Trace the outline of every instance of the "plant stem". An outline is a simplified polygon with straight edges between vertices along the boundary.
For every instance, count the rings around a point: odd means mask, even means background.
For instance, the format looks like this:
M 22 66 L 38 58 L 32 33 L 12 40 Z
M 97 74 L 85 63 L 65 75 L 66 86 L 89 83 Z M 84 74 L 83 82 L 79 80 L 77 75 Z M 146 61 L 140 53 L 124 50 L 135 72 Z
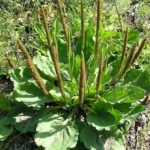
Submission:
M 59 62 L 58 51 L 57 43 L 55 37 L 54 39 L 55 43 L 52 49 L 53 59 L 55 69 L 58 80 L 60 91 L 62 95 L 64 98 L 65 100 L 65 92 L 62 78 L 60 68 Z
M 84 51 L 85 37 L 85 31 L 84 18 L 84 7 L 83 0 L 81 0 L 81 41 L 82 43 L 81 46 L 82 44 L 81 51 Z
M 84 51 L 85 38 L 85 34 L 84 19 L 84 11 L 83 0 L 81 0 L 81 40 L 82 44 L 80 45 L 82 45 L 81 50 L 81 61 L 80 72 L 81 70 L 80 74 L 80 78 L 79 93 L 79 102 L 82 107 L 84 100 L 84 92 L 86 79 L 85 66 Z
M 10 66 L 10 67 L 14 68 L 15 66 L 15 65 L 12 59 L 8 53 L 6 51 L 5 55 L 6 59 L 7 59 L 8 63 Z
M 52 47 L 51 37 L 49 31 L 47 21 L 45 12 L 43 7 L 41 7 L 41 16 L 43 21 L 44 29 L 46 33 L 46 36 L 48 44 L 51 57 L 52 57 L 51 47 Z
M 70 64 L 72 54 L 71 41 L 70 32 L 68 35 L 68 62 L 69 66 L 68 64 L 69 68 L 69 73 L 71 76 L 71 62 Z
M 80 68 L 81 72 L 80 73 L 80 78 L 79 93 L 79 100 L 81 107 L 83 105 L 84 99 L 84 90 L 85 92 L 84 88 L 85 90 L 86 78 L 85 63 L 84 55 L 82 51 L 81 65 Z
M 124 41 L 122 54 L 121 59 L 121 65 L 122 67 L 122 63 L 125 57 L 125 56 L 127 49 L 128 35 L 128 27 L 127 27 L 125 32 Z
M 120 76 L 122 77 L 122 75 L 124 75 L 129 68 L 133 59 L 135 51 L 136 51 L 136 48 L 137 44 L 135 44 L 132 48 L 129 55 L 128 59 L 124 68 Z
M 120 26 L 120 28 L 123 36 L 123 26 L 121 20 L 121 16 L 118 9 L 117 5 L 116 0 L 114 0 L 116 11 L 117 13 Z
M 62 95 L 64 98 L 65 100 L 65 95 L 63 83 L 60 70 L 59 62 L 58 53 L 58 49 L 56 39 L 54 36 L 54 45 L 53 47 L 50 39 L 50 34 L 48 30 L 48 25 L 46 20 L 46 16 L 43 8 L 41 6 L 41 12 L 43 20 L 44 27 L 47 37 L 46 35 L 48 44 L 49 45 L 49 49 L 52 60 L 54 64 L 54 66 L 58 80 L 60 91 Z
M 138 57 L 142 51 L 146 43 L 147 39 L 146 38 L 144 39 L 143 40 L 139 48 L 134 56 L 134 58 L 132 59 L 131 66 L 133 64 Z
M 104 64 L 104 59 L 102 51 L 101 52 L 99 58 L 99 69 L 97 77 L 96 85 L 96 89 L 97 93 L 99 93 L 101 81 L 102 80 L 102 76 Z
M 101 0 L 97 0 L 97 17 L 96 30 L 96 37 L 95 46 L 94 57 L 97 58 L 98 51 L 100 42 L 99 39 L 100 41 L 99 36 L 100 26 L 101 20 L 102 8 L 101 4 L 102 6 L 101 2 L 102 4 Z
M 17 39 L 17 42 L 21 49 L 23 53 L 26 60 L 28 66 L 31 71 L 32 75 L 36 82 L 39 87 L 43 93 L 47 96 L 48 95 L 48 91 L 47 91 L 44 83 L 40 75 L 41 74 L 39 74 L 37 69 L 33 63 L 32 59 L 29 53 L 28 52 L 28 51 L 24 45 L 20 40 L 21 39 Z
M 127 51 L 128 35 L 128 27 L 127 27 L 125 32 L 124 39 L 123 47 L 122 54 L 120 62 L 120 65 L 119 70 L 116 76 L 119 77 L 117 76 L 121 73 L 123 66 L 124 59 Z
M 112 80 L 113 81 L 109 84 L 114 87 L 120 80 L 122 77 L 127 71 L 130 67 L 131 63 L 133 59 L 136 48 L 136 43 L 132 48 L 130 52 L 129 56 L 124 68 L 123 69 L 122 71 L 122 67 L 120 70 L 118 74 L 117 75 L 116 79 Z
M 63 24 L 63 29 L 66 41 L 68 41 L 68 35 L 67 30 L 67 26 L 64 15 L 64 12 L 63 12 L 61 0 L 57 0 L 58 10 L 61 18 L 62 26 Z

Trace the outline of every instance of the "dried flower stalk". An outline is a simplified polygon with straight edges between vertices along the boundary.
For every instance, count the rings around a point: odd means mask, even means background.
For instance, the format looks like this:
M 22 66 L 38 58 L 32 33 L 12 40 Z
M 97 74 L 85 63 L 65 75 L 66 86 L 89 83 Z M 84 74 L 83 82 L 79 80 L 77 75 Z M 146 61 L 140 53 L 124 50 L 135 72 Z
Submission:
M 118 9 L 117 5 L 116 0 L 114 0 L 115 4 L 116 11 L 117 13 L 120 26 L 122 34 L 123 36 L 123 26 L 121 20 L 121 16 Z
M 41 9 L 41 17 L 43 21 L 44 29 L 46 33 L 46 36 L 49 48 L 51 56 L 52 58 L 51 46 L 52 48 L 51 38 L 48 27 L 46 16 L 45 12 L 43 7 L 41 7 L 40 11 Z
M 134 58 L 132 59 L 131 66 L 133 64 L 138 57 L 142 51 L 146 43 L 147 39 L 146 38 L 144 39 L 143 40 L 139 48 L 134 56 Z
M 17 42 L 21 49 L 23 53 L 26 60 L 28 66 L 31 71 L 32 75 L 36 82 L 39 87 L 43 93 L 47 96 L 48 95 L 48 91 L 47 91 L 44 83 L 40 75 L 41 74 L 39 74 L 37 69 L 33 63 L 32 59 L 29 53 L 28 52 L 28 51 L 24 45 L 20 40 L 21 39 L 17 39 Z
M 136 50 L 137 44 L 135 44 L 132 48 L 127 61 L 125 66 L 121 74 L 122 74 L 122 75 L 126 73 L 126 72 L 129 68 L 131 64 L 134 57 L 134 55 Z
M 120 67 L 118 73 L 117 74 L 117 78 L 121 73 L 123 65 L 123 63 L 127 50 L 128 34 L 128 27 L 127 27 L 125 32 L 124 39 L 123 47 L 121 59 L 120 61 L 121 61 L 120 63 Z M 115 81 L 112 81 L 112 85 L 113 83 Z
M 70 66 L 70 58 L 72 54 L 71 44 L 71 40 L 70 33 L 68 35 L 68 61 Z
M 133 59 L 136 49 L 137 44 L 135 44 L 132 48 L 129 55 L 128 59 L 125 65 L 125 66 L 122 71 L 120 71 L 117 77 L 117 79 L 113 80 L 110 85 L 114 87 L 120 80 L 122 77 L 127 71 L 130 67 L 131 65 L 131 63 Z
M 8 53 L 6 51 L 5 55 L 6 59 L 7 59 L 8 63 L 10 66 L 10 67 L 14 68 L 15 66 L 15 65 L 12 59 Z
M 99 57 L 99 69 L 97 77 L 96 85 L 96 89 L 97 93 L 98 93 L 100 89 L 100 85 L 102 78 L 103 69 L 104 65 L 104 59 L 102 51 Z
M 83 0 L 81 0 L 81 38 L 82 46 L 81 51 L 84 51 L 85 37 L 85 31 L 84 18 L 84 9 Z
M 143 40 L 140 46 L 136 52 L 136 50 L 137 44 L 135 44 L 132 48 L 130 53 L 126 64 L 122 72 L 120 74 L 119 72 L 118 79 L 116 81 L 112 82 L 111 86 L 112 85 L 116 85 L 116 83 L 120 81 L 121 78 L 133 64 L 140 54 L 144 47 L 146 43 L 146 38 L 144 39 Z
M 122 54 L 121 59 L 121 65 L 122 67 L 122 63 L 125 57 L 125 56 L 127 49 L 128 35 L 128 27 L 127 27 L 125 32 L 124 41 Z
M 97 0 L 97 17 L 96 21 L 97 19 L 96 28 L 96 36 L 95 34 L 96 38 L 95 44 L 95 48 L 94 55 L 96 59 L 97 57 L 98 50 L 99 48 L 99 43 L 100 45 L 99 37 L 100 25 L 102 18 L 101 20 L 102 8 L 102 3 L 101 5 L 102 1 L 101 0 Z
M 81 51 L 81 56 L 82 54 L 81 59 L 80 72 L 80 76 L 79 91 L 79 102 L 82 107 L 84 100 L 84 96 L 86 77 L 85 66 L 84 51 L 85 38 L 85 34 L 84 19 L 84 9 L 83 0 L 81 0 L 81 46 L 82 44 Z
M 67 42 L 68 40 L 68 35 L 67 30 L 67 26 L 64 15 L 64 12 L 63 12 L 61 0 L 57 0 L 58 10 L 60 14 L 61 20 L 63 27 L 64 34 L 66 39 Z
M 86 78 L 85 63 L 84 54 L 82 53 L 81 63 L 80 70 L 81 71 L 80 74 L 80 78 L 79 93 L 79 99 L 80 105 L 83 105 L 84 99 L 84 91 L 86 82 Z
M 63 97 L 65 98 L 65 95 L 64 88 L 61 75 L 59 63 L 58 53 L 57 48 L 58 50 L 57 45 L 57 43 L 55 37 L 54 40 L 54 45 L 53 47 L 50 39 L 50 34 L 48 30 L 48 24 L 47 24 L 45 12 L 43 8 L 41 6 L 41 16 L 43 20 L 44 28 L 47 36 L 47 40 L 49 47 L 50 54 L 53 62 L 54 64 L 54 66 L 58 80 L 60 91 Z
M 60 91 L 63 97 L 65 98 L 65 92 L 62 78 L 59 64 L 58 50 L 56 40 L 55 41 L 55 45 L 53 47 L 53 51 L 52 52 L 53 56 L 53 60 L 54 66 L 58 80 L 58 84 L 59 84 Z

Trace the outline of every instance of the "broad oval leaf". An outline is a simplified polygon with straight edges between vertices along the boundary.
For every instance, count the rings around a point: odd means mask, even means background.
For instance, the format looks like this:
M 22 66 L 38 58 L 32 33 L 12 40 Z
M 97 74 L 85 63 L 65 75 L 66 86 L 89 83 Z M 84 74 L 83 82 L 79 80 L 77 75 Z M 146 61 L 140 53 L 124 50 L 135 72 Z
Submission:
M 8 119 L 10 118 L 5 117 L 1 119 L 0 120 L 0 141 L 4 141 L 13 131 L 13 127 L 9 125 L 10 120 Z
M 45 104 L 45 103 L 49 101 L 49 98 L 44 95 L 43 93 L 36 84 L 37 83 L 33 80 L 28 80 L 30 81 L 19 84 L 18 82 L 18 85 L 15 86 L 15 90 L 14 90 L 13 94 L 12 94 L 16 101 L 17 100 L 18 102 L 22 102 L 29 107 L 38 107 Z
M 39 121 L 36 131 L 37 132 L 35 136 L 35 140 L 36 144 L 45 148 L 45 150 L 66 150 L 69 148 L 73 148 L 76 146 L 78 138 L 78 130 L 74 122 L 69 120 L 64 120 L 64 118 L 60 115 L 57 114 L 53 115 L 47 115 L 42 117 Z
M 81 141 L 84 143 L 85 147 L 89 149 L 90 150 L 104 150 L 104 147 L 105 139 L 103 139 L 103 138 L 98 132 L 97 130 L 90 126 L 87 126 L 83 128 L 81 132 L 80 137 Z
M 94 127 L 98 130 L 100 131 L 104 129 L 107 130 L 111 130 L 109 129 L 115 125 L 117 125 L 120 120 L 121 120 L 122 116 L 120 112 L 116 110 L 110 110 L 107 112 L 92 112 L 88 113 L 87 119 L 88 123 Z
M 137 100 L 139 100 L 143 98 L 144 98 L 145 92 L 146 91 L 141 88 L 136 86 L 129 86 L 128 88 L 127 86 L 129 96 L 130 98 L 130 102 L 132 102 L 133 100 L 133 102 Z
M 53 63 L 50 57 L 43 56 L 39 53 L 34 57 L 33 61 L 36 66 L 37 66 L 38 70 L 39 70 L 44 74 L 50 79 L 56 79 L 56 75 Z
M 142 73 L 134 84 L 134 85 L 138 86 L 142 88 L 148 92 L 150 92 L 150 70 L 147 70 Z
M 103 96 L 108 102 L 113 104 L 122 102 L 125 103 L 129 103 L 136 102 L 136 101 L 141 99 L 144 98 L 145 90 L 142 89 L 142 88 L 135 86 L 125 86 L 123 87 L 119 86 L 121 87 L 116 87 L 116 88 L 107 92 L 107 91 L 105 92 Z
M 11 106 L 10 102 L 6 96 L 1 93 L 0 94 L 0 110 L 5 111 L 10 111 L 12 107 Z
M 113 104 L 120 101 L 121 100 L 122 100 L 126 97 L 128 96 L 128 90 L 124 87 L 116 87 L 115 89 L 108 91 L 105 92 L 103 96 L 107 101 Z
M 124 84 L 132 83 L 137 80 L 137 79 L 140 75 L 142 72 L 141 70 L 134 69 L 130 69 L 126 74 L 124 78 Z
M 14 90 L 12 94 L 14 99 L 25 104 L 30 107 L 38 107 L 42 105 L 43 105 L 50 100 L 47 96 L 45 96 L 41 90 L 37 85 L 31 74 L 29 69 L 26 67 L 22 67 L 15 69 L 11 70 L 10 74 L 11 78 L 14 84 Z M 43 79 L 43 80 L 46 85 L 47 90 L 49 91 L 50 87 L 49 82 Z
M 104 146 L 105 148 L 105 150 L 126 150 L 125 146 L 122 141 L 123 140 L 118 140 L 117 142 L 117 140 L 113 138 L 109 138 L 109 140 L 108 138 Z
M 136 106 L 127 114 L 125 116 L 123 120 L 135 120 L 141 113 L 145 112 L 145 107 L 142 105 L 138 105 Z
M 112 105 L 110 103 L 100 100 L 98 101 L 93 105 L 93 109 L 98 112 L 98 111 L 103 112 L 105 112 L 111 109 L 112 109 Z

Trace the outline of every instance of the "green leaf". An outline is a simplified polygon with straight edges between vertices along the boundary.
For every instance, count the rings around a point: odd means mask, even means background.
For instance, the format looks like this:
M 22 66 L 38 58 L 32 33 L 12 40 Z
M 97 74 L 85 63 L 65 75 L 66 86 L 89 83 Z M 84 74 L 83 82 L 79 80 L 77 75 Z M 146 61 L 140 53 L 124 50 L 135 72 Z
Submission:
M 123 114 L 127 114 L 132 108 L 131 103 L 116 103 L 113 107 L 113 108 L 118 110 Z
M 150 71 L 148 70 L 147 70 L 143 72 L 136 81 L 135 83 L 134 81 L 134 85 L 138 86 L 142 88 L 148 92 L 150 92 Z
M 46 43 L 47 39 L 46 41 L 46 37 L 44 33 L 45 33 L 43 29 L 42 28 L 41 24 L 35 23 L 33 25 L 34 30 L 38 33 L 39 37 L 42 42 Z
M 126 150 L 125 146 L 120 138 L 120 140 L 117 140 L 111 137 L 112 138 L 109 138 L 106 142 L 104 146 L 105 148 L 105 150 Z
M 130 86 L 128 87 L 127 87 L 130 98 L 130 100 L 134 101 L 139 100 L 143 98 L 144 98 L 145 92 L 146 91 L 141 88 L 136 86 Z
M 100 111 L 101 112 L 105 112 L 111 109 L 112 109 L 112 105 L 110 103 L 100 100 L 96 102 L 93 106 L 93 110 L 98 111 L 96 112 Z
M 139 31 L 137 30 L 130 30 L 128 36 L 128 43 L 130 44 L 134 44 L 134 42 L 138 40 L 139 35 Z
M 110 75 L 113 77 L 117 74 L 120 67 L 120 60 L 118 59 L 114 60 L 116 61 L 111 62 L 108 66 L 109 72 L 110 70 Z
M 0 110 L 5 111 L 10 111 L 11 109 L 12 108 L 10 103 L 7 97 L 1 93 L 0 94 Z
M 85 48 L 86 50 L 84 54 L 85 54 L 85 60 L 88 60 L 93 53 L 94 47 L 94 39 L 93 41 L 94 29 L 92 23 L 90 23 L 87 28 L 85 32 Z
M 56 76 L 54 66 L 52 61 L 50 57 L 43 56 L 39 53 L 34 57 L 33 61 L 36 66 L 37 66 L 38 70 L 41 70 L 39 71 L 46 75 L 48 79 L 56 79 Z
M 46 149 L 44 150 L 67 150 L 68 148 L 72 148 L 76 146 L 78 138 L 78 130 L 74 122 L 73 122 L 69 120 L 64 120 L 64 118 L 58 114 L 52 115 L 48 114 L 50 115 L 43 116 L 39 121 L 36 131 L 37 132 L 35 136 L 35 141 L 38 146 L 42 146 Z
M 126 97 L 128 96 L 128 90 L 124 87 L 116 87 L 115 89 L 108 91 L 105 92 L 103 96 L 107 101 L 113 104 L 120 101 L 121 100 L 122 100 Z
M 44 95 L 43 93 L 36 84 L 37 83 L 33 80 L 30 80 L 30 81 L 19 84 L 15 86 L 15 89 L 12 96 L 13 96 L 13 98 L 19 102 L 22 102 L 29 107 L 40 107 L 38 106 L 43 105 L 50 100 L 49 99 L 49 98 Z
M 78 55 L 73 57 L 72 69 L 72 73 L 75 79 L 77 80 L 79 76 L 80 72 L 80 61 L 81 63 L 80 58 Z
M 15 123 L 14 124 L 16 129 L 22 133 L 33 132 L 35 131 L 38 121 L 38 120 L 40 116 L 39 111 L 38 113 L 34 111 L 31 109 L 24 109 L 26 110 L 22 110 L 22 112 L 21 112 L 17 115 L 13 117 L 15 119 Z
M 65 42 L 63 38 L 59 38 L 57 39 L 58 49 L 59 61 L 65 63 L 69 62 L 68 61 L 68 55 L 67 57 L 68 50 L 67 46 L 66 41 Z
M 141 70 L 134 69 L 130 69 L 126 74 L 124 78 L 124 84 L 131 83 L 132 83 L 137 80 L 137 79 L 140 75 L 142 72 Z
M 21 67 L 10 71 L 11 80 L 13 81 L 14 85 L 14 90 L 12 94 L 13 98 L 19 102 L 22 102 L 28 106 L 39 107 L 41 105 L 43 105 L 50 100 L 47 96 L 46 97 L 36 83 L 31 74 L 29 69 L 25 67 Z M 43 80 L 46 85 L 48 85 L 49 82 L 44 80 Z M 46 86 L 47 90 L 51 89 L 50 88 L 50 86 Z
M 108 102 L 113 104 L 122 102 L 125 103 L 129 103 L 134 102 L 143 98 L 144 98 L 145 90 L 142 89 L 142 88 L 135 86 L 126 86 L 128 87 L 124 86 L 125 87 L 119 86 L 121 87 L 116 87 L 116 88 L 107 92 L 107 91 L 105 92 L 103 96 Z
M 122 116 L 119 111 L 115 110 L 110 110 L 107 112 L 92 112 L 88 113 L 87 118 L 88 123 L 94 127 L 98 130 L 100 131 L 104 129 L 106 130 L 110 130 L 110 128 L 117 124 L 120 120 Z
M 142 105 L 138 105 L 136 106 L 125 116 L 123 120 L 135 120 L 139 115 L 140 114 L 144 112 L 145 112 L 145 107 Z
M 84 143 L 85 147 L 89 149 L 90 150 L 104 150 L 104 145 L 105 141 L 102 136 L 97 132 L 99 131 L 96 131 L 93 127 L 89 126 L 87 126 L 83 128 L 81 132 L 80 137 L 81 141 Z
M 13 131 L 13 127 L 11 126 L 9 126 L 10 120 L 8 119 L 10 118 L 4 117 L 0 119 L 0 141 L 4 141 Z
M 29 68 L 25 67 L 18 67 L 20 68 L 13 69 L 9 72 L 11 80 L 13 81 L 14 85 L 14 86 L 18 84 L 18 83 L 22 83 L 27 81 L 28 79 L 32 78 L 31 72 L 30 72 Z

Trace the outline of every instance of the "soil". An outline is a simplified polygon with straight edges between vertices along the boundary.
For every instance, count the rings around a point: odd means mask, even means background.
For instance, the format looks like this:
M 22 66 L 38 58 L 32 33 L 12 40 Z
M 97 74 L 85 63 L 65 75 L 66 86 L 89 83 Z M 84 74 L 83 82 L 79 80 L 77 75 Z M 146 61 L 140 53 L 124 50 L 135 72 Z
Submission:
M 132 125 L 127 136 L 127 150 L 150 150 L 150 95 L 147 95 L 144 100 L 144 101 L 140 102 L 143 103 L 146 107 L 146 111 L 147 109 L 146 113 L 144 113 L 140 116 L 139 117 Z

